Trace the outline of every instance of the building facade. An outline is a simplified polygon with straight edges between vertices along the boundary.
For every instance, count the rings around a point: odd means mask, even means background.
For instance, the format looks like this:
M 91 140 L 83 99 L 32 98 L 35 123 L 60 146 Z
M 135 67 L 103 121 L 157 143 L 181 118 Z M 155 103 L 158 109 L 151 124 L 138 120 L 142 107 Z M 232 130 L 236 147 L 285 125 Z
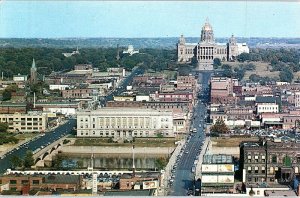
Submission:
M 105 137 L 122 138 L 145 137 L 154 137 L 161 134 L 167 137 L 174 137 L 173 126 L 173 115 L 172 111 L 163 111 L 151 109 L 131 108 L 104 108 L 91 111 L 77 111 L 77 137 Z
M 45 132 L 45 131 L 47 127 L 48 120 L 46 115 L 41 113 L 42 112 L 30 112 L 27 114 L 22 114 L 18 113 L 10 114 L 0 114 L 0 121 L 3 123 L 8 123 L 9 126 L 8 131 L 11 132 Z
M 218 44 L 215 42 L 213 28 L 207 20 L 203 27 L 202 27 L 200 40 L 199 43 L 186 43 L 184 36 L 182 34 L 177 45 L 177 55 L 179 63 L 190 63 L 194 58 L 198 63 L 198 70 L 213 70 L 213 59 L 218 58 L 222 61 L 226 61 L 235 60 L 238 55 L 244 52 L 249 54 L 249 47 L 245 44 L 238 44 L 235 37 L 232 35 L 227 44 Z
M 286 184 L 291 182 L 295 176 L 299 176 L 300 160 L 300 142 L 284 141 L 273 141 L 248 142 L 241 144 L 241 151 L 240 156 L 241 164 L 240 166 L 243 170 L 243 181 L 250 183 L 262 182 Z
M 300 108 L 300 92 L 295 92 L 295 93 L 294 97 L 295 107 Z

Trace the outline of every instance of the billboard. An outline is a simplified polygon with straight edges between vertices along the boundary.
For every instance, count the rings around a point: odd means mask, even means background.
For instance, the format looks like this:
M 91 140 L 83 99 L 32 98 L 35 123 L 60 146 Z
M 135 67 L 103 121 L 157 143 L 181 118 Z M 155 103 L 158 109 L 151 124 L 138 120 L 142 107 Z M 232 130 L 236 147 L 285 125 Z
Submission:
M 221 164 L 223 165 L 218 165 L 218 172 L 234 172 L 234 165 L 232 164 Z
M 143 182 L 143 189 L 153 189 L 158 188 L 158 181 L 157 180 L 155 181 L 147 181 Z
M 218 183 L 218 176 L 216 175 L 202 175 L 202 183 Z
M 212 164 L 202 164 L 202 172 L 217 172 L 218 170 L 218 165 Z
M 219 175 L 218 178 L 218 183 L 234 183 L 234 175 Z

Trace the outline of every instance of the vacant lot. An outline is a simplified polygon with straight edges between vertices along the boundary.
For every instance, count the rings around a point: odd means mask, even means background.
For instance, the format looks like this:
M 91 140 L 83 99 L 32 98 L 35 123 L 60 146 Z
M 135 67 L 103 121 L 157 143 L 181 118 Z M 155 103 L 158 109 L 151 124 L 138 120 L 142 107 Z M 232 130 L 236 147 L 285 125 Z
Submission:
M 244 137 L 230 137 L 226 138 L 218 137 L 219 138 L 215 137 L 217 138 L 211 138 L 212 144 L 213 146 L 218 147 L 239 147 L 240 143 L 244 141 L 258 141 L 258 138 L 256 137 L 248 137 L 250 138 Z
M 79 146 L 125 146 L 127 147 L 131 145 L 135 145 L 137 147 L 174 147 L 175 145 L 175 139 L 173 138 L 135 138 L 135 141 L 132 143 L 111 143 L 109 142 L 109 138 L 76 138 L 74 145 Z

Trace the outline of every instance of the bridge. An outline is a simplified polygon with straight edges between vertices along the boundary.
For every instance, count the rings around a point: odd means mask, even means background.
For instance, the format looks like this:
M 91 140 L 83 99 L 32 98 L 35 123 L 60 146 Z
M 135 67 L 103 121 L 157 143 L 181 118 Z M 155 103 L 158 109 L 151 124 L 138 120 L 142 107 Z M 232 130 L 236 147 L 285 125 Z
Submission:
M 52 157 L 58 154 L 59 151 L 61 151 L 63 144 L 63 140 L 64 140 L 66 136 L 65 136 L 54 142 L 42 149 L 36 152 L 33 156 L 35 164 L 34 166 L 36 167 L 40 167 L 51 166 L 52 162 Z

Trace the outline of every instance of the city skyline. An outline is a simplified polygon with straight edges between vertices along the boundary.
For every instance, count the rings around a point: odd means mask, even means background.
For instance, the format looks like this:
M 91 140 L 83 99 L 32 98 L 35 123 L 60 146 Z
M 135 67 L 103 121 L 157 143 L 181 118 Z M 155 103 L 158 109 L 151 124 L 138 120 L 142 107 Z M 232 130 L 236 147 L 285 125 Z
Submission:
M 231 2 L 218 1 L 204 2 L 196 2 L 192 1 L 186 2 L 143 2 L 139 1 L 127 2 L 113 1 L 115 2 L 79 1 L 51 1 L 47 2 L 27 1 L 3 1 L 0 5 L 0 29 L 0 38 L 72 38 L 76 37 L 87 38 L 92 37 L 123 38 L 144 38 L 167 37 L 179 37 L 182 33 L 186 37 L 199 37 L 202 25 L 208 17 L 213 28 L 216 37 L 229 37 L 233 34 L 238 37 L 286 37 L 295 38 L 300 37 L 300 22 L 295 19 L 300 17 L 298 11 L 300 8 L 300 2 L 249 2 L 245 1 Z

